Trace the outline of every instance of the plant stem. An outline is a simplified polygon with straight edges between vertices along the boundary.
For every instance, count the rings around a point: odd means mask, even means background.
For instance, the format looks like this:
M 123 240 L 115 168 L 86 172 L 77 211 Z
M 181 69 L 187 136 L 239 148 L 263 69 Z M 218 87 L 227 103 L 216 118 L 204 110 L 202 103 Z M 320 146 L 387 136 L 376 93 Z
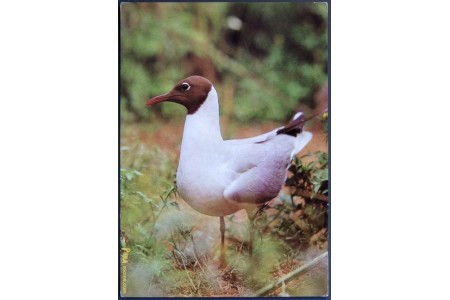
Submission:
M 321 194 L 317 193 L 314 193 L 310 191 L 302 189 L 297 189 L 295 192 L 300 196 L 305 197 L 310 199 L 314 199 L 326 202 L 328 202 L 328 196 L 326 195 Z
M 309 262 L 301 266 L 295 270 L 278 279 L 278 280 L 272 283 L 267 285 L 256 292 L 254 296 L 261 296 L 266 294 L 284 282 L 291 280 L 297 276 L 304 272 L 324 259 L 328 256 L 328 252 L 324 252 L 324 253 L 315 258 Z

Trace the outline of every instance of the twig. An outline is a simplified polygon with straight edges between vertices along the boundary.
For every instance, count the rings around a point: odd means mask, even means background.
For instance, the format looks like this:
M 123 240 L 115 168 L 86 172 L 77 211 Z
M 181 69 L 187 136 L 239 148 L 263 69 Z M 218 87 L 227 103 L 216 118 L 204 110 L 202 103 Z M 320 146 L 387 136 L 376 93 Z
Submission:
M 183 260 L 182 255 L 183 253 L 177 250 L 173 250 L 180 253 L 181 258 L 183 265 L 181 266 L 183 266 L 187 276 L 194 290 L 194 292 L 197 292 L 197 289 L 189 274 L 188 270 L 187 270 L 185 262 Z
M 295 270 L 278 279 L 277 281 L 270 284 L 262 288 L 256 292 L 254 296 L 262 296 L 266 294 L 275 288 L 279 285 L 292 279 L 310 268 L 315 265 L 328 256 L 328 252 L 324 252 L 324 253 L 315 258 L 309 262 L 301 266 Z
M 189 272 L 188 272 L 185 264 L 183 264 L 184 269 L 191 284 L 194 290 L 194 292 L 197 292 L 198 289 L 197 288 L 194 284 L 190 276 L 189 277 Z
M 189 237 L 191 237 L 191 241 L 193 245 L 193 248 L 194 256 L 196 260 L 199 264 L 199 266 L 203 273 L 205 273 L 204 268 L 203 270 L 202 264 L 199 258 L 199 255 L 198 255 L 194 240 L 192 235 Z
M 295 192 L 300 196 L 306 197 L 307 198 L 314 199 L 326 202 L 328 202 L 328 196 L 326 195 L 321 194 L 317 193 L 314 193 L 310 191 L 302 189 L 297 189 Z
M 276 216 L 275 216 L 264 226 L 265 227 L 261 230 L 264 234 L 269 227 L 274 221 L 278 220 L 278 219 L 280 216 L 282 212 L 283 211 L 279 210 Z M 291 199 L 293 202 L 292 198 Z

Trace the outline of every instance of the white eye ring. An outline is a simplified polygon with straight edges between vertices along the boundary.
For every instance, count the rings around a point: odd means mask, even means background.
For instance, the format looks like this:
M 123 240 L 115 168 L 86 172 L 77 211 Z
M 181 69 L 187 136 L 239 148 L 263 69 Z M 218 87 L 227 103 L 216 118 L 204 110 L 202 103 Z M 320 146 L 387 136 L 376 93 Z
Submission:
M 183 89 L 183 90 L 188 91 L 191 87 L 187 82 L 183 82 L 181 85 Z

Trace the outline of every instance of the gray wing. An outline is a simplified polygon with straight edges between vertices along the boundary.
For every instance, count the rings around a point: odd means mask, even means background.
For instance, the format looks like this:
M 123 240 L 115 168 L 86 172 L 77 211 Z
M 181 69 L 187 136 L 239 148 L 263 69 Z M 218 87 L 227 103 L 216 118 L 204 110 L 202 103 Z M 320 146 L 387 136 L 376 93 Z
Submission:
M 228 186 L 224 189 L 224 197 L 229 200 L 239 202 L 243 202 L 256 204 L 263 203 L 277 196 L 285 181 L 287 174 L 287 169 L 291 160 L 291 154 L 295 146 L 295 139 L 285 135 L 279 135 L 274 138 L 264 142 L 251 144 L 247 143 L 241 144 L 237 147 L 240 150 L 233 152 L 237 154 L 232 155 L 227 164 L 228 167 L 235 176 Z M 236 144 L 232 146 L 236 148 Z
M 277 196 L 283 185 L 287 176 L 287 170 L 294 155 L 303 149 L 312 138 L 312 134 L 303 130 L 303 125 L 305 120 L 302 112 L 298 112 L 288 125 L 273 130 L 269 132 L 252 138 L 232 140 L 225 141 L 225 146 L 230 148 L 230 157 L 227 164 L 228 169 L 233 175 L 233 179 L 224 191 L 224 197 L 231 201 L 251 203 L 258 204 L 263 203 Z
M 229 145 L 246 144 L 250 144 L 261 143 L 270 139 L 276 136 L 277 135 L 277 131 L 284 127 L 280 127 L 271 131 L 254 137 L 242 139 L 238 139 L 226 140 L 225 142 L 229 144 Z

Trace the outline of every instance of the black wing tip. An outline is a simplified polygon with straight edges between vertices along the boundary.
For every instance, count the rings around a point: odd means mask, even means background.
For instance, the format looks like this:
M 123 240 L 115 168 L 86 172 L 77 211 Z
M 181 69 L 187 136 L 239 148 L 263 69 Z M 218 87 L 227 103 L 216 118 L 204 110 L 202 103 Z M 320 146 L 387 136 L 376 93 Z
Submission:
M 303 131 L 303 127 L 306 120 L 303 111 L 298 111 L 294 116 L 290 122 L 285 126 L 279 129 L 276 133 L 279 134 L 284 134 L 289 135 L 295 137 Z

